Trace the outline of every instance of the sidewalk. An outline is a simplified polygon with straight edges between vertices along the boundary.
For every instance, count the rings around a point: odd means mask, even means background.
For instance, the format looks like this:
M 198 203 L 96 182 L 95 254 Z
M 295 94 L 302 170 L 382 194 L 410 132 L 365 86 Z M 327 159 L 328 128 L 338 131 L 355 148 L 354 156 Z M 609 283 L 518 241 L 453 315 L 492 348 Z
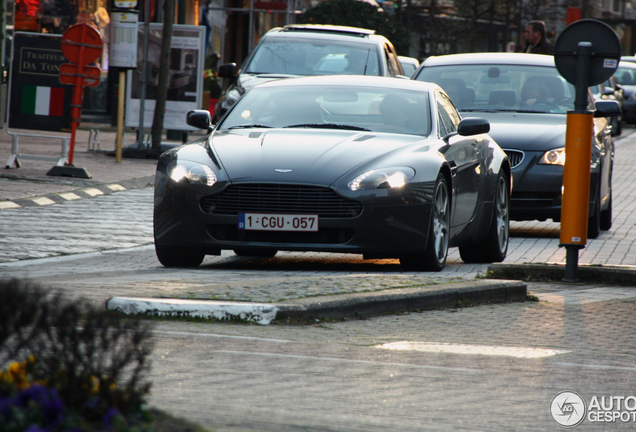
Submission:
M 57 163 L 62 154 L 62 139 L 42 138 L 27 136 L 19 137 L 18 146 L 18 153 L 24 155 L 50 158 L 47 160 L 24 158 L 19 159 L 20 169 L 14 165 L 6 168 L 12 152 L 13 135 L 8 134 L 6 127 L 0 131 L 0 162 L 2 166 L 0 173 L 0 209 L 37 205 L 46 205 L 61 201 L 93 196 L 90 191 L 86 194 L 85 189 L 96 188 L 104 194 L 141 187 L 151 186 L 154 182 L 156 159 L 140 159 L 124 158 L 118 163 L 112 155 L 116 146 L 116 128 L 104 123 L 82 123 L 76 133 L 75 146 L 73 154 L 73 165 L 78 168 L 84 168 L 92 178 L 88 179 L 46 175 Z M 136 142 L 136 131 L 127 129 L 122 147 L 134 146 Z M 32 131 L 20 130 L 11 132 L 32 135 L 45 135 L 66 136 L 70 138 L 70 134 L 59 134 L 41 131 Z M 178 142 L 167 142 L 179 146 Z

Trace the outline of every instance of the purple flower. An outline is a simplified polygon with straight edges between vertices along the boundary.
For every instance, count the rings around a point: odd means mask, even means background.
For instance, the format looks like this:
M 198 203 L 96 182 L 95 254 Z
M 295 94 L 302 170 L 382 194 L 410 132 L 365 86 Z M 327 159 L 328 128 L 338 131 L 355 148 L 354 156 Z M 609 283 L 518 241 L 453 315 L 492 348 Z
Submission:
M 14 405 L 14 401 L 12 397 L 8 397 L 4 398 L 0 397 L 0 417 L 2 417 L 5 421 L 9 419 L 11 416 L 12 412 L 12 408 Z
M 63 421 L 64 407 L 62 400 L 59 397 L 56 389 L 54 388 L 49 389 L 43 386 L 38 385 L 34 385 L 18 393 L 16 397 L 15 404 L 16 406 L 23 407 L 27 405 L 29 401 L 33 401 L 39 405 L 40 405 L 45 421 L 48 426 L 56 427 Z M 28 432 L 36 432 L 35 430 Z
M 50 430 L 41 428 L 39 426 L 35 425 L 31 425 L 30 427 L 25 430 L 25 432 L 50 432 Z
M 119 415 L 119 411 L 116 408 L 113 407 L 109 408 L 105 415 L 104 414 L 103 421 L 104 424 L 109 430 L 112 426 L 113 420 Z

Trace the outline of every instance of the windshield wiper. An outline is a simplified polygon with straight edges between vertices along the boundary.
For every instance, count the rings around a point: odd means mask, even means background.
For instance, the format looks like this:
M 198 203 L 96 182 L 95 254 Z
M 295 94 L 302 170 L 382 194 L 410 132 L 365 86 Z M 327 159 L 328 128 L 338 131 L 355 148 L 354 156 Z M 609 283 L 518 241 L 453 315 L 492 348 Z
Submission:
M 543 110 L 524 110 L 518 109 L 520 110 L 516 110 L 516 112 L 523 113 L 539 113 L 550 114 L 554 114 L 554 112 L 547 111 Z
M 329 123 L 330 124 L 298 124 L 294 125 L 284 126 L 284 128 L 301 128 L 303 127 L 312 128 L 339 129 L 349 130 L 364 131 L 370 131 L 372 130 L 360 127 L 351 125 L 345 125 Z
M 227 128 L 228 129 L 238 129 L 257 128 L 271 128 L 271 126 L 261 125 L 257 124 L 254 124 L 250 125 L 238 125 Z
M 494 108 L 486 108 L 480 109 L 476 108 L 473 108 L 469 109 L 459 109 L 460 112 L 511 112 L 516 111 L 515 109 L 507 108 L 496 109 Z

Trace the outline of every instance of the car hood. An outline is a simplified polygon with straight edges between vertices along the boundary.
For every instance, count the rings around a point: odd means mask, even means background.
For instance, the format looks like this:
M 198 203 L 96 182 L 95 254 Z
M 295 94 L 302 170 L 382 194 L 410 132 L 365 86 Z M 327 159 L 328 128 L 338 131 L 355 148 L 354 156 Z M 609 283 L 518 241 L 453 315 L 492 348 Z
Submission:
M 466 116 L 474 116 L 486 118 L 490 123 L 490 130 L 489 134 L 502 149 L 518 149 L 524 151 L 544 151 L 565 146 L 565 137 L 567 116 L 563 114 L 548 114 L 505 112 L 480 112 L 473 111 L 462 114 Z
M 299 183 L 329 185 L 351 170 L 369 161 L 386 156 L 410 144 L 427 141 L 422 136 L 372 133 L 353 131 L 343 131 L 308 129 L 293 129 L 218 131 L 213 134 L 210 141 L 213 151 L 218 157 L 232 182 L 295 182 Z M 374 166 L 374 168 L 386 168 L 387 166 Z
M 246 92 L 250 90 L 254 87 L 260 84 L 277 79 L 288 78 L 296 77 L 296 75 L 276 74 L 255 74 L 241 73 L 238 77 L 238 87 L 242 88 Z

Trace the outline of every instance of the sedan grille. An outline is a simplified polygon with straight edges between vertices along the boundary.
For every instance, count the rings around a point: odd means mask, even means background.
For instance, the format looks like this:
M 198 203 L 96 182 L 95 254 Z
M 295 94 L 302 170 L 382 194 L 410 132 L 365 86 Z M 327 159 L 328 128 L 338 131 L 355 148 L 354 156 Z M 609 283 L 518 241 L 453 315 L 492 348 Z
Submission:
M 356 217 L 362 212 L 362 205 L 355 201 L 342 198 L 329 188 L 298 185 L 253 184 L 231 185 L 219 194 L 203 197 L 200 202 L 202 210 L 208 213 L 227 215 L 236 215 L 241 212 L 258 213 L 316 214 L 323 218 L 349 218 Z
M 522 151 L 516 150 L 504 149 L 504 151 L 507 155 L 508 156 L 511 167 L 511 168 L 515 168 L 521 164 L 523 160 L 525 155 Z

